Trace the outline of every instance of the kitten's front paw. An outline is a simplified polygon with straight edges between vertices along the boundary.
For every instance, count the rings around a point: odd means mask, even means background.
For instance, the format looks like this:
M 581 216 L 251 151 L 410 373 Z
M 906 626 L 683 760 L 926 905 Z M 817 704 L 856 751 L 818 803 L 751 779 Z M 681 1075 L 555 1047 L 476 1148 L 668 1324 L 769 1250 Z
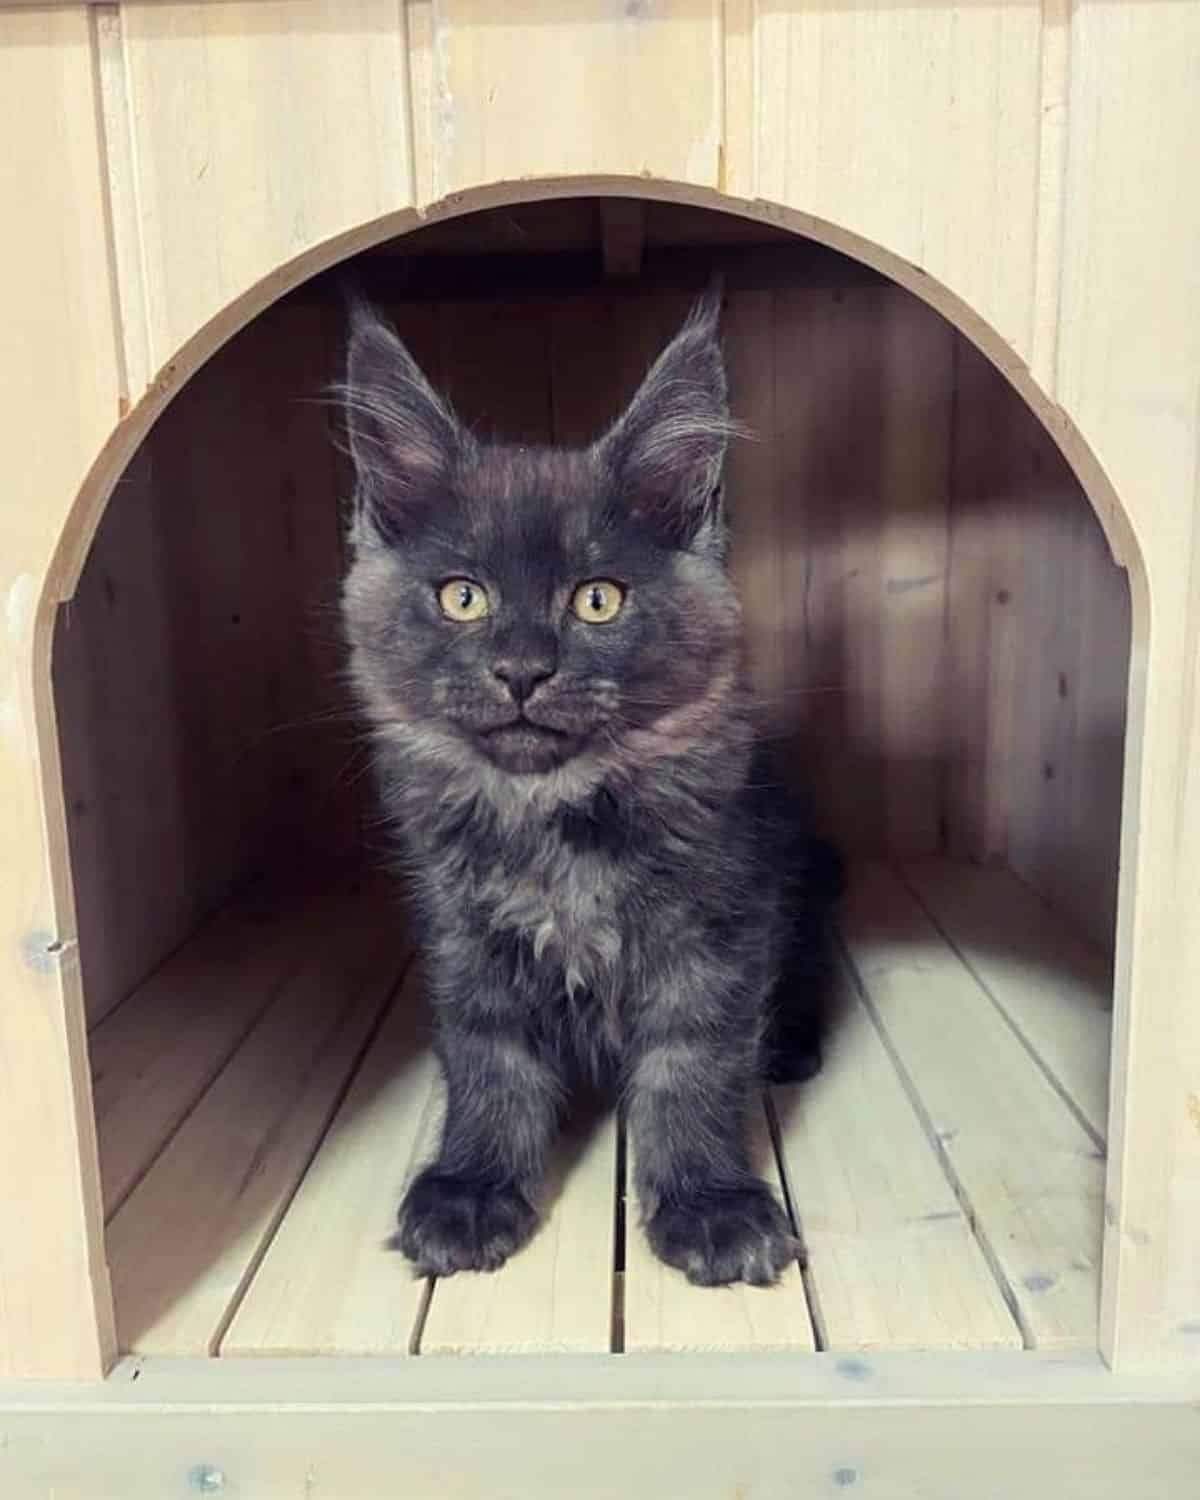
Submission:
M 713 1191 L 680 1201 L 662 1204 L 645 1225 L 648 1237 L 656 1254 L 669 1265 L 684 1271 L 689 1281 L 699 1285 L 714 1286 L 742 1281 L 757 1285 L 770 1285 L 800 1250 L 782 1210 L 764 1184 L 758 1183 L 745 1188 Z
M 423 1275 L 447 1276 L 462 1270 L 495 1271 L 531 1236 L 537 1222 L 536 1212 L 517 1188 L 483 1183 L 430 1169 L 421 1173 L 410 1186 L 400 1210 L 399 1229 L 394 1242 Z

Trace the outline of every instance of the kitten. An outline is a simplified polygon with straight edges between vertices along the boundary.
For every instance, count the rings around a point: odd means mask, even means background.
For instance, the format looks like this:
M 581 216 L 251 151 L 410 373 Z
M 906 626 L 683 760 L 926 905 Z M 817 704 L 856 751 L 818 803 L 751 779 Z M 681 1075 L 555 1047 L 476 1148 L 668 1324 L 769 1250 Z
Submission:
M 419 909 L 449 1105 L 438 1157 L 412 1183 L 401 1210 L 398 1244 L 423 1274 L 498 1268 L 536 1229 L 539 1186 L 572 1075 L 620 1085 L 644 1227 L 656 1254 L 697 1283 L 772 1282 L 797 1251 L 788 1218 L 748 1162 L 745 1120 L 767 1068 L 813 1070 L 816 1015 L 805 999 L 816 979 L 831 865 L 769 782 L 755 740 L 737 597 L 728 573 L 719 482 L 731 421 L 717 330 L 720 300 L 712 293 L 698 304 L 615 426 L 589 448 L 572 450 L 483 443 L 458 423 L 391 330 L 363 305 L 354 308 L 344 397 L 358 503 L 343 602 L 354 684 L 377 739 L 382 799 Z M 771 1025 L 777 986 L 788 1002 Z

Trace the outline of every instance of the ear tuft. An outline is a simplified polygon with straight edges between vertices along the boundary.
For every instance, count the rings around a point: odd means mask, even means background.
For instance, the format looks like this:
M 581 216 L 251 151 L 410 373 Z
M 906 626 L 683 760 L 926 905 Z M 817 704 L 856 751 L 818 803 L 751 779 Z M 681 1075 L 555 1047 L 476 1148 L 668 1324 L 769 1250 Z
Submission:
M 654 363 L 626 412 L 600 443 L 600 450 L 628 507 L 672 545 L 687 546 L 718 512 L 721 475 L 728 440 L 747 431 L 729 415 L 724 364 L 718 333 L 721 301 L 720 286 L 714 285 L 694 306 L 678 334 Z
M 364 515 L 386 535 L 400 531 L 407 514 L 447 478 L 466 439 L 450 407 L 437 395 L 393 329 L 366 302 L 356 297 L 349 304 L 350 329 L 345 380 L 338 389 L 343 402 L 350 450 L 356 473 L 359 504 Z

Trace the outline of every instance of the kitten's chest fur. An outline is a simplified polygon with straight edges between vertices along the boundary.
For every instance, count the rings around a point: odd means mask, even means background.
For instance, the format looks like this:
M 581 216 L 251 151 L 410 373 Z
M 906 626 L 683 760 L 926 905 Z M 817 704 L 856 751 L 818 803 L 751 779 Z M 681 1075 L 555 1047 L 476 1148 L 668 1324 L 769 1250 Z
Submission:
M 453 912 L 477 934 L 491 936 L 496 951 L 511 955 L 514 980 L 529 983 L 547 1000 L 573 1000 L 586 990 L 608 1010 L 634 960 L 635 938 L 630 919 L 630 897 L 644 888 L 644 852 L 632 839 L 613 800 L 601 792 L 581 806 L 535 807 L 476 798 L 455 814 L 443 803 L 428 829 L 418 863 L 423 867 L 436 910 Z
M 500 860 L 475 872 L 475 893 L 492 929 L 513 934 L 529 951 L 537 965 L 561 972 L 563 986 L 568 999 L 581 990 L 592 990 L 604 999 L 614 988 L 626 954 L 620 910 L 625 883 L 625 871 L 607 852 L 574 846 L 558 827 L 550 826 L 516 859 Z

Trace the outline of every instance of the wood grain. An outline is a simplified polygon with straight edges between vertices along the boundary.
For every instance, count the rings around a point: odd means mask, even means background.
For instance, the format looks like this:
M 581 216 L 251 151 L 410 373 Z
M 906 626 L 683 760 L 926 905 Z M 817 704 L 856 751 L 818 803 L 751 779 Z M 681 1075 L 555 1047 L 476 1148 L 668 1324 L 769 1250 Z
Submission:
M 419 976 L 410 972 L 249 1286 L 220 1347 L 221 1355 L 407 1354 L 415 1338 L 428 1291 L 395 1250 L 388 1247 L 406 1180 L 434 1147 L 442 1106 L 437 1065 L 428 1047 L 428 1022 L 421 1000 Z
M 260 280 L 322 241 L 404 207 L 412 201 L 407 90 L 408 72 L 400 10 L 389 0 L 256 0 L 162 5 L 153 0 L 136 0 L 121 7 L 132 126 L 133 184 L 142 231 L 150 372 L 157 372 L 192 334 Z M 342 146 L 351 136 L 360 142 L 350 154 Z
M 846 906 L 844 926 L 850 959 L 866 1000 L 922 1116 L 926 1128 L 963 1195 L 993 1266 L 1001 1274 L 1027 1340 L 1039 1349 L 1094 1348 L 1097 1335 L 1100 1244 L 1103 1228 L 1103 1154 L 1055 1089 L 1031 1062 L 1027 1051 L 961 961 L 951 953 L 911 894 L 894 875 L 876 865 L 857 872 Z
M 498 178 L 566 176 L 594 171 L 593 130 L 602 131 L 606 143 L 604 172 L 636 178 L 644 176 L 717 186 L 721 140 L 722 81 L 718 65 L 721 7 L 717 0 L 667 0 L 652 7 L 614 6 L 602 0 L 577 0 L 570 21 L 578 30 L 578 45 L 564 46 L 558 27 L 562 15 L 553 0 L 514 0 L 500 17 L 486 0 L 456 0 L 452 8 L 425 6 L 414 31 L 414 67 L 427 83 L 417 96 L 417 138 L 424 144 L 429 196 L 434 199 Z M 535 90 L 527 86 L 532 75 L 540 80 Z
M 333 942 L 358 920 L 357 908 L 364 898 L 379 903 L 379 893 L 365 894 L 361 882 L 325 882 L 311 891 L 288 889 L 251 894 L 216 916 L 174 954 L 90 1035 L 89 1044 L 106 1214 L 114 1213 L 283 987 L 318 949 Z M 397 934 L 396 957 L 402 959 L 407 943 Z
M 757 66 L 756 193 L 777 202 L 804 204 L 807 212 L 914 261 L 965 300 L 1020 355 L 1029 355 L 1036 239 L 1036 203 L 1041 105 L 1040 10 L 1032 7 L 957 5 L 877 11 L 806 4 L 783 8 L 758 7 L 754 32 Z M 900 54 L 920 59 L 920 66 L 896 67 Z M 985 239 L 964 228 L 992 225 Z
M 779 1122 L 781 1159 L 806 1256 L 806 1275 L 821 1347 L 828 1350 L 1021 1348 L 1021 1335 L 963 1211 L 866 1010 L 843 975 L 842 1012 L 819 1075 L 805 1085 L 774 1088 L 771 1095 Z
M 396 980 L 399 966 L 394 933 L 381 909 L 363 903 L 349 927 L 331 937 L 278 992 L 245 1041 L 112 1220 L 107 1234 L 121 1346 L 138 1352 L 215 1353 L 222 1332 L 310 1160 Z
M 1010 1021 L 1051 1078 L 1075 1106 L 1100 1144 L 1107 1132 L 1111 1035 L 1111 964 L 1102 952 L 1074 935 L 1039 897 L 1008 871 L 925 861 L 902 865 L 901 874 L 939 928 Z
M 105 221 L 105 204 L 88 17 L 81 7 L 6 9 L 0 18 L 0 210 L 5 226 L 0 262 L 0 434 L 11 461 L 0 501 L 0 995 L 0 1198 L 8 1207 L 0 1248 L 0 1372 L 7 1376 L 95 1379 L 113 1350 L 111 1310 L 101 1238 L 102 1220 L 55 723 L 49 692 L 50 625 L 57 594 L 51 578 L 54 555 L 83 476 L 118 419 L 121 375 Z

